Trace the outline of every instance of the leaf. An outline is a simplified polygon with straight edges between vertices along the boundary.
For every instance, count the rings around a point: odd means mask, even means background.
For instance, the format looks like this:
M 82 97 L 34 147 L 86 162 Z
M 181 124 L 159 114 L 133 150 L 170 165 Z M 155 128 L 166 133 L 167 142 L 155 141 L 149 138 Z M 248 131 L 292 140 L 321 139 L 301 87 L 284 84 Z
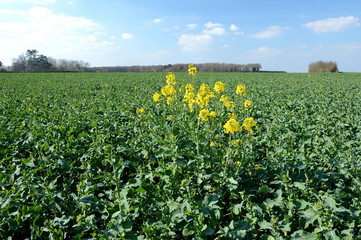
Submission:
M 265 230 L 268 229 L 274 231 L 273 225 L 271 223 L 264 221 L 261 222 L 257 224 L 259 225 L 261 230 Z
M 257 194 L 262 194 L 266 193 L 270 191 L 270 188 L 266 185 L 264 185 L 258 189 Z

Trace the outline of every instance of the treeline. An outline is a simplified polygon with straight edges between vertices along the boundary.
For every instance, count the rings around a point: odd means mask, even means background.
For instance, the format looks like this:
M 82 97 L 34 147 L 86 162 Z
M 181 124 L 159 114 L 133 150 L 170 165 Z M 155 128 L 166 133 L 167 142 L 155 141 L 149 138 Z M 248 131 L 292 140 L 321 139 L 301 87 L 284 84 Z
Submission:
M 56 59 L 40 54 L 37 50 L 27 50 L 26 54 L 22 54 L 17 58 L 13 59 L 11 70 L 15 72 L 48 72 L 65 71 L 84 72 L 89 71 L 90 64 L 86 62 L 80 61 L 61 59 Z
M 308 70 L 310 73 L 323 72 L 330 72 L 335 73 L 339 72 L 338 67 L 336 62 L 332 61 L 316 61 L 318 62 L 313 62 L 309 64 Z
M 103 67 L 94 67 L 89 69 L 90 71 L 99 72 L 184 72 L 188 70 L 189 64 L 170 64 L 166 65 L 162 65 L 142 66 L 125 66 Z M 205 63 L 201 64 L 193 64 L 197 69 L 197 71 L 202 72 L 258 72 L 261 68 L 261 64 L 256 63 L 254 64 L 237 64 L 215 63 Z

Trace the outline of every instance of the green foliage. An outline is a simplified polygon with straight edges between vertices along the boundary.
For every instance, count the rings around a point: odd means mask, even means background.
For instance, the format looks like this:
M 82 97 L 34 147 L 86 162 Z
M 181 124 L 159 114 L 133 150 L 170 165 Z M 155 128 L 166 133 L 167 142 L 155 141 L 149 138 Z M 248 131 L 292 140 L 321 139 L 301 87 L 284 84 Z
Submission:
M 185 85 L 191 79 L 197 90 L 203 82 L 213 87 L 216 81 L 224 82 L 227 94 L 234 101 L 235 111 L 239 118 L 254 117 L 258 127 L 252 134 L 245 130 L 237 133 L 243 144 L 236 145 L 229 141 L 229 134 L 223 133 L 223 126 L 228 118 L 226 108 L 219 105 L 216 118 L 198 124 L 198 111 L 191 112 L 180 104 L 169 106 L 164 102 L 159 104 L 153 101 L 153 95 L 166 84 L 166 73 L 83 74 L 47 73 L 22 74 L 0 74 L 0 239 L 245 239 L 357 239 L 361 226 L 361 107 L 360 74 L 279 74 L 199 73 L 195 79 L 184 73 L 176 73 L 177 86 Z M 252 112 L 243 111 L 241 98 L 235 93 L 237 84 L 244 84 L 247 89 L 246 97 L 253 102 Z M 136 110 L 144 108 L 140 118 Z M 183 94 L 178 92 L 180 102 Z

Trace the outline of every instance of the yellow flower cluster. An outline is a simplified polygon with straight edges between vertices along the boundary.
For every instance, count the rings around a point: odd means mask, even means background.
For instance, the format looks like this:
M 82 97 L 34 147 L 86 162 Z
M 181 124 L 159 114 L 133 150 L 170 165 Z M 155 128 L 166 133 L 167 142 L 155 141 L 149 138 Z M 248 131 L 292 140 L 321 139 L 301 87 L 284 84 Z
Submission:
M 186 102 L 188 102 L 188 105 L 192 113 L 193 109 L 193 104 L 197 101 L 195 100 L 194 87 L 191 85 L 193 84 L 187 84 L 186 87 L 186 93 L 185 93 L 183 101 Z
M 198 119 L 202 119 L 203 121 L 207 121 L 209 120 L 208 117 L 216 117 L 216 112 L 214 111 L 210 112 L 208 109 L 205 109 L 201 110 L 198 116 Z
M 253 131 L 252 127 L 255 127 L 257 130 L 258 128 L 253 118 L 246 118 L 243 123 L 242 126 L 243 128 L 244 126 L 244 129 L 252 133 L 253 133 Z
M 246 90 L 245 85 L 241 84 L 242 85 L 238 85 L 236 90 L 236 94 L 238 94 L 242 96 L 245 96 L 246 94 Z
M 247 111 L 252 111 L 252 109 L 253 105 L 251 101 L 247 100 L 244 102 L 244 106 Z
M 214 90 L 216 92 L 219 94 L 225 90 L 224 87 L 224 83 L 223 83 L 219 81 L 215 83 Z
M 233 134 L 237 131 L 241 131 L 239 123 L 236 119 L 232 118 L 233 119 L 229 119 L 225 125 L 223 126 L 224 130 L 225 133 L 229 133 L 229 131 L 232 135 Z
M 172 85 L 174 86 L 176 84 L 175 79 L 175 75 L 171 72 L 169 72 L 166 77 L 167 80 L 166 81 L 168 85 Z
M 197 71 L 196 66 L 195 68 L 193 64 L 190 64 L 188 68 L 188 71 L 189 75 L 196 76 Z
M 203 108 L 208 106 L 210 98 L 214 98 L 215 96 L 214 92 L 212 92 L 210 88 L 207 84 L 203 83 L 198 91 L 197 95 L 196 102 L 200 108 Z
M 140 117 L 142 117 L 142 115 L 145 111 L 145 109 L 143 108 L 138 109 L 136 110 L 136 114 Z

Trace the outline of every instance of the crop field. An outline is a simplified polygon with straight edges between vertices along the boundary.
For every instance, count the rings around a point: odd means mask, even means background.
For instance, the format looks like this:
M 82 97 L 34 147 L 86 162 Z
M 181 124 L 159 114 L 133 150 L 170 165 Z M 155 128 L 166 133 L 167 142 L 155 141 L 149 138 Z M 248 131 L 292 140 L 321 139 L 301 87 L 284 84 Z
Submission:
M 361 74 L 353 73 L 324 74 L 290 73 L 197 73 L 191 66 L 188 73 L 23 73 L 0 74 L 0 239 L 360 239 L 361 219 Z

